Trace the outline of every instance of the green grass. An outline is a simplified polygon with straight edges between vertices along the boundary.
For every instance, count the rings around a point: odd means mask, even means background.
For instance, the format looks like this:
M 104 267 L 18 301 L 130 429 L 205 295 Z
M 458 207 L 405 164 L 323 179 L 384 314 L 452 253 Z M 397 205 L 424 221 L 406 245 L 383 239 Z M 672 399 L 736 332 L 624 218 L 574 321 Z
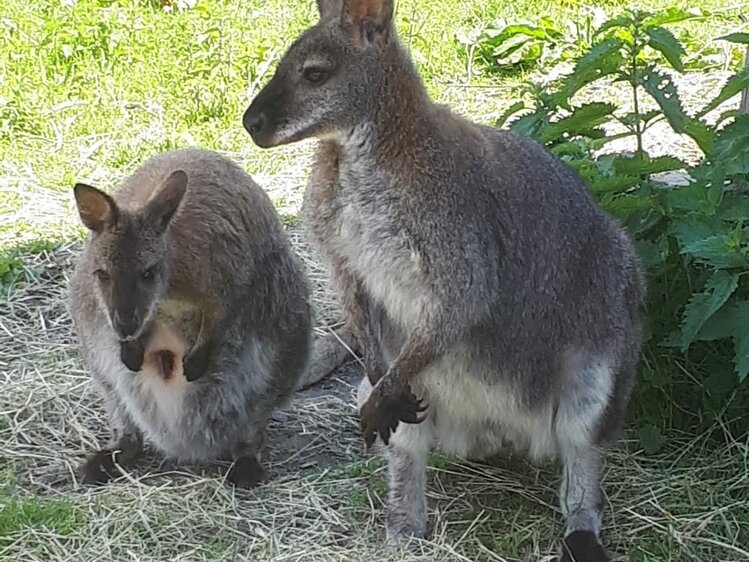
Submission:
M 13 244 L 18 239 L 49 238 L 51 234 L 69 237 L 80 231 L 72 204 L 69 188 L 79 179 L 110 189 L 147 158 L 159 152 L 189 144 L 231 153 L 293 213 L 299 202 L 309 150 L 305 145 L 266 151 L 255 148 L 241 126 L 241 115 L 255 92 L 267 80 L 288 43 L 317 16 L 313 0 L 291 3 L 280 0 L 200 1 L 191 9 L 165 11 L 158 1 L 128 0 L 39 1 L 5 0 L 0 8 L 0 194 L 0 246 Z M 456 38 L 479 30 L 500 16 L 509 20 L 533 19 L 542 14 L 557 18 L 578 18 L 585 7 L 577 2 L 486 0 L 403 0 L 398 4 L 397 21 L 402 40 L 408 45 L 433 97 L 480 121 L 491 121 L 509 104 L 522 77 L 498 77 L 469 64 L 470 51 Z M 708 43 L 717 34 L 711 26 L 693 22 L 676 29 L 694 42 Z M 653 9 L 672 4 L 661 0 L 648 0 L 637 5 Z M 723 0 L 700 0 L 703 8 L 720 8 Z M 603 9 L 613 14 L 617 1 L 603 3 Z

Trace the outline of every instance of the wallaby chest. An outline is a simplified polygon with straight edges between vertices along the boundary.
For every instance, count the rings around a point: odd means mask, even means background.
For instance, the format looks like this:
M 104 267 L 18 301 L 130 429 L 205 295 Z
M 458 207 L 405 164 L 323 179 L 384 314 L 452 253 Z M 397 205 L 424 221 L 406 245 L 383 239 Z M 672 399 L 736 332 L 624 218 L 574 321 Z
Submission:
M 369 161 L 353 158 L 340 158 L 335 168 L 328 168 L 312 181 L 311 210 L 314 235 L 322 250 L 336 261 L 343 262 L 350 272 L 362 282 L 374 299 L 383 305 L 392 319 L 403 327 L 408 327 L 414 316 L 413 312 L 427 293 L 422 260 L 409 235 L 407 224 L 400 213 L 398 195 L 387 177 Z

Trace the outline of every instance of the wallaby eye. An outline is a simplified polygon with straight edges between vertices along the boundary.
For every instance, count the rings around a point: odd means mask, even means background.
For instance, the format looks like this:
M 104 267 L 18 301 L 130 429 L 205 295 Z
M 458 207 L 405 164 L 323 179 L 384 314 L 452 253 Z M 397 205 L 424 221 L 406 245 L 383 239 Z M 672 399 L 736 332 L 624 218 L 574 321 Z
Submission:
M 328 71 L 324 69 L 317 67 L 308 67 L 303 70 L 302 75 L 304 79 L 311 84 L 319 85 L 325 81 L 328 75 Z
M 109 274 L 105 271 L 101 269 L 94 270 L 94 274 L 100 281 L 105 282 L 110 280 L 110 278 Z
M 149 281 L 153 280 L 154 276 L 154 267 L 153 267 L 146 269 L 142 274 L 142 279 L 145 281 Z

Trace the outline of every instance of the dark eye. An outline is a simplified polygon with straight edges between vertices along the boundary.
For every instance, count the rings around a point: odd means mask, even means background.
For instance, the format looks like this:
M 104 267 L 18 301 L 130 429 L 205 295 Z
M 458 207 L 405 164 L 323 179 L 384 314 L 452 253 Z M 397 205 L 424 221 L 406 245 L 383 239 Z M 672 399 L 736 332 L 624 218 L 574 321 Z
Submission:
M 316 67 L 308 67 L 303 70 L 302 74 L 304 79 L 308 82 L 312 84 L 320 84 L 326 80 L 328 73 L 328 71 L 324 69 Z
M 154 267 L 151 267 L 143 272 L 142 275 L 142 279 L 145 281 L 149 281 L 153 280 L 154 276 Z
M 109 281 L 110 277 L 108 273 L 102 269 L 98 269 L 94 271 L 94 275 L 101 281 L 104 282 Z

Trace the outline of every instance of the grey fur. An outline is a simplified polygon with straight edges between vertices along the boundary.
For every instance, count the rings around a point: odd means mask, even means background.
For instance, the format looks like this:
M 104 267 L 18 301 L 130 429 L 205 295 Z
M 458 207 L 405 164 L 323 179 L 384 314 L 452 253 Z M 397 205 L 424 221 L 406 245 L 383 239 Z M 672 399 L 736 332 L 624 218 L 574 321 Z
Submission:
M 535 142 L 506 131 L 475 125 L 432 103 L 389 21 L 383 29 L 381 17 L 392 12 L 392 0 L 321 1 L 322 20 L 299 37 L 280 61 L 276 74 L 245 112 L 244 124 L 257 144 L 266 148 L 314 136 L 321 139 L 305 197 L 303 217 L 315 243 L 331 265 L 334 281 L 364 352 L 369 382 L 362 382 L 359 406 L 366 439 L 379 435 L 389 446 L 391 489 L 388 504 L 388 537 L 423 535 L 426 525 L 423 494 L 423 468 L 429 446 L 472 458 L 490 455 L 507 446 L 528 452 L 532 458 L 562 457 L 568 483 L 563 490 L 569 533 L 584 526 L 598 537 L 600 514 L 600 467 L 603 447 L 614 439 L 622 423 L 639 358 L 644 285 L 633 244 L 619 224 L 600 209 L 577 174 Z M 413 426 L 402 421 L 416 421 L 421 403 L 428 404 L 427 420 Z M 586 544 L 577 533 L 571 544 Z
M 111 421 L 114 441 L 98 456 L 108 464 L 107 455 L 146 438 L 165 455 L 190 462 L 258 459 L 268 416 L 298 387 L 314 382 L 331 370 L 313 366 L 308 369 L 312 338 L 307 286 L 302 266 L 294 254 L 274 208 L 266 193 L 239 167 L 215 153 L 191 148 L 159 155 L 141 166 L 113 195 L 119 222 L 89 236 L 70 282 L 70 307 L 81 343 L 83 358 L 103 393 Z M 141 296 L 142 302 L 131 301 L 129 305 L 153 312 L 145 315 L 143 333 L 158 334 L 156 326 L 165 326 L 187 343 L 186 366 L 200 345 L 210 347 L 205 371 L 190 383 L 183 377 L 162 380 L 156 373 L 132 372 L 120 360 L 120 339 L 111 327 L 109 304 L 117 299 L 91 274 L 101 267 L 111 272 L 112 282 L 132 271 L 138 271 L 156 260 L 165 270 Z M 151 229 L 146 210 L 165 188 L 165 180 L 177 169 L 187 173 L 186 195 L 162 236 Z M 88 480 L 107 479 L 96 457 L 87 466 Z M 229 474 L 239 484 L 252 485 L 260 475 Z M 328 363 L 341 359 L 325 353 Z

